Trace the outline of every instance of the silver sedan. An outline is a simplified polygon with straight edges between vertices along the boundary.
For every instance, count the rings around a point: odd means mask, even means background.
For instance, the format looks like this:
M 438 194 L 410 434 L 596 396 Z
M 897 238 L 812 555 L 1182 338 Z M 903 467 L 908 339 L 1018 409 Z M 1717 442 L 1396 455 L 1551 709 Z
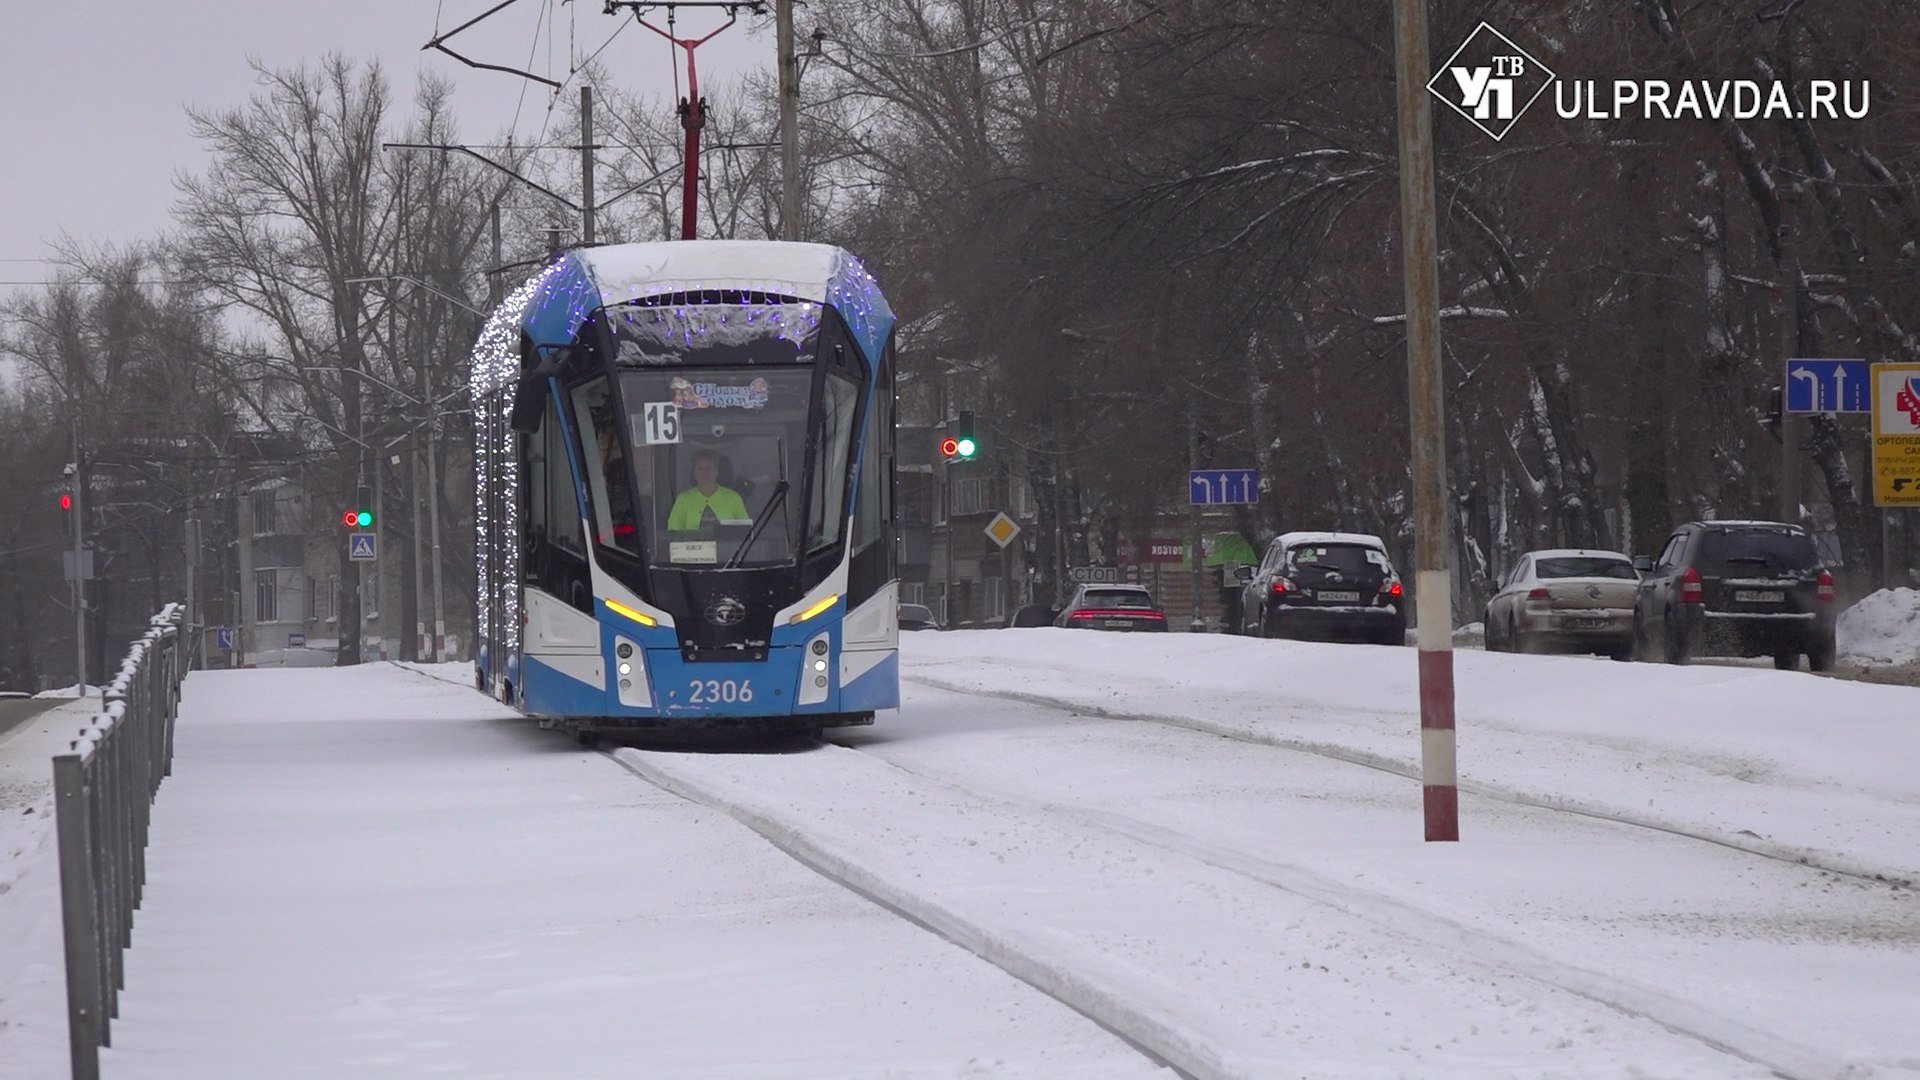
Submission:
M 1493 583 L 1494 593 L 1485 610 L 1486 647 L 1490 651 L 1534 652 L 1555 651 L 1602 653 L 1620 660 L 1632 659 L 1634 594 L 1640 578 L 1627 554 L 1587 549 L 1552 549 L 1525 553 L 1505 578 Z

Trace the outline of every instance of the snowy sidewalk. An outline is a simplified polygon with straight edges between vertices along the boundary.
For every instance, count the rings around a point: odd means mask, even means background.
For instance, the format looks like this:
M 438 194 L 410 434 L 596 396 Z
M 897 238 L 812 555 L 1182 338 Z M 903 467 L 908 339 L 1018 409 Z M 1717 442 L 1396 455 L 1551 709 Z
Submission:
M 64 971 L 57 858 L 52 810 L 52 756 L 70 751 L 71 741 L 101 705 L 97 694 L 83 701 L 67 701 L 13 724 L 0 737 L 0 1077 L 56 1077 L 65 1075 L 68 1065 Z
M 353 669 L 195 673 L 187 682 L 174 771 L 156 802 L 145 905 L 139 910 L 104 1075 L 114 1078 L 542 1076 L 1144 1076 L 1161 1074 L 1112 1035 L 990 966 L 806 871 L 728 818 L 666 794 L 468 690 L 386 664 Z M 33 1000 L 0 1003 L 0 1076 L 45 1077 L 65 1073 L 63 989 L 42 979 Z M 56 931 L 21 944 L 58 959 Z M 48 998 L 58 1024 L 47 1040 Z

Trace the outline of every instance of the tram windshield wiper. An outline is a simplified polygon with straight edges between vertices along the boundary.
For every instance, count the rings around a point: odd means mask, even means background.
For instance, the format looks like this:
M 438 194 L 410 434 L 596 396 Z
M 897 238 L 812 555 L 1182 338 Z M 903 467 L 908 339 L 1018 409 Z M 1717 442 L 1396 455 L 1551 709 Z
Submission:
M 777 445 L 779 479 L 772 494 L 738 548 L 723 565 L 722 569 L 737 568 L 770 519 L 774 510 L 778 508 L 782 510 L 783 531 L 786 535 L 788 549 L 792 546 L 790 525 L 784 510 L 784 501 L 790 485 L 786 475 L 784 445 L 784 439 L 779 439 Z

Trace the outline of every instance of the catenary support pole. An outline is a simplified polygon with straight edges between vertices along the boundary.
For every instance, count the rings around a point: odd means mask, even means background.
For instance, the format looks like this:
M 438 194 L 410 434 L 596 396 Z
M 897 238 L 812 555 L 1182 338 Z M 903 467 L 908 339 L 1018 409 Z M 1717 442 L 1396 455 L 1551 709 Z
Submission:
M 582 241 L 586 244 L 596 243 L 596 225 L 594 207 L 594 176 L 593 105 L 591 85 L 581 85 L 580 93 L 582 196 L 581 200 L 582 222 Z
M 489 311 L 498 306 L 503 296 L 503 290 L 499 268 L 503 262 L 501 230 L 501 206 L 497 197 L 490 206 L 490 242 L 491 268 L 487 274 L 489 295 L 488 306 Z
M 777 36 L 779 110 L 781 138 L 782 214 L 782 240 L 797 241 L 800 237 L 800 215 L 797 126 L 798 72 L 793 30 L 793 0 L 775 0 Z
M 410 311 L 408 340 L 415 352 L 412 359 L 416 375 L 416 397 L 422 412 L 418 426 L 411 433 L 405 480 L 410 515 L 411 539 L 408 555 L 411 571 L 407 576 L 407 593 L 404 614 L 405 632 L 412 634 L 412 643 L 403 654 L 403 658 L 421 660 L 429 658 L 422 600 L 425 565 L 423 556 L 424 536 L 422 527 L 421 496 L 424 473 L 422 461 L 426 427 L 430 422 L 431 403 L 426 366 L 422 309 L 427 302 L 423 296 L 424 290 L 416 290 Z
M 201 615 L 198 599 L 198 571 L 200 540 L 200 527 L 197 503 L 190 501 L 184 525 L 184 566 L 186 582 L 186 600 L 183 619 L 178 634 L 181 644 L 179 652 L 182 664 L 189 669 L 195 666 L 193 661 L 197 655 L 200 636 L 197 625 Z
M 1395 0 L 1395 13 L 1403 264 L 1407 330 L 1416 565 L 1415 587 L 1425 840 L 1457 841 L 1458 817 L 1450 584 L 1447 562 L 1445 451 L 1437 286 L 1437 247 L 1430 100 L 1425 86 L 1429 64 L 1426 0 Z
M 86 595 L 84 552 L 86 497 L 86 467 L 82 457 L 77 398 L 73 406 L 72 429 L 73 470 L 72 487 L 73 598 L 75 618 L 76 650 L 76 697 L 83 699 L 87 696 L 88 677 L 87 670 Z

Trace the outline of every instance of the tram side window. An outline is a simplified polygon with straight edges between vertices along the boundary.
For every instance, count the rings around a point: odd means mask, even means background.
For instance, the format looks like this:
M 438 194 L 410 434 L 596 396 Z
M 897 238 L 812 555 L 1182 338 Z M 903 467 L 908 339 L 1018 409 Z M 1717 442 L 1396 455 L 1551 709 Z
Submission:
M 856 528 L 853 545 L 856 552 L 887 538 L 891 518 L 892 432 L 892 391 L 883 376 L 874 393 L 863 430 L 860 471 L 856 511 Z
M 859 395 L 857 386 L 850 380 L 830 373 L 824 380 L 821 411 L 817 419 L 816 434 L 819 450 L 808 517 L 808 552 L 832 543 L 840 538 L 846 515 L 845 499 L 849 456 Z
M 539 429 L 529 438 L 525 487 L 527 502 L 524 574 L 527 584 L 562 599 L 584 610 L 591 611 L 591 597 L 587 585 L 584 538 L 563 431 L 555 413 L 560 399 L 552 399 L 541 418 Z
M 570 460 L 565 443 L 563 429 L 550 410 L 546 425 L 546 460 L 549 476 L 548 489 L 549 503 L 547 514 L 550 542 L 568 552 L 584 556 L 586 549 Z M 560 406 L 557 400 L 552 403 L 555 410 Z
M 596 542 L 639 555 L 640 541 L 633 499 L 633 489 L 627 461 L 614 417 L 608 381 L 603 376 L 583 384 L 573 391 L 574 414 L 579 431 Z
M 548 509 L 546 453 L 547 449 L 545 433 L 548 426 L 543 416 L 539 427 L 525 442 L 527 453 L 524 490 L 525 556 L 531 557 L 537 554 L 534 548 L 544 543 L 548 532 Z

